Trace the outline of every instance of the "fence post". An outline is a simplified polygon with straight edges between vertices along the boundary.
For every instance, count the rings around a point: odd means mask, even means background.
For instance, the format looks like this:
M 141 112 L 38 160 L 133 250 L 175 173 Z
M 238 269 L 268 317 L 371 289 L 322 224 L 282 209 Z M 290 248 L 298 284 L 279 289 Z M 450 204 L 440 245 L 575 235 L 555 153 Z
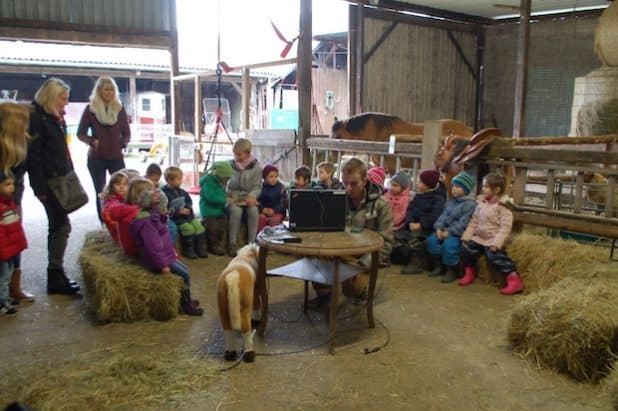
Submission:
M 442 133 L 442 125 L 440 121 L 426 121 L 424 124 L 424 131 L 423 135 L 422 148 L 421 169 L 435 169 L 434 158 L 440 146 L 440 140 Z

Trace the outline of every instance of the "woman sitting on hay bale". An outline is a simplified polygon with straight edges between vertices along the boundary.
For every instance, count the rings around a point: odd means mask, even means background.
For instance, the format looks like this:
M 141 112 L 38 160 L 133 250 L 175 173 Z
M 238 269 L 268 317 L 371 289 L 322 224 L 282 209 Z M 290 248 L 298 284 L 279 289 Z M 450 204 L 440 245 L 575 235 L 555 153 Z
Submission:
M 171 272 L 183 278 L 185 286 L 182 292 L 181 301 L 182 310 L 187 314 L 199 316 L 203 314 L 203 310 L 198 307 L 199 301 L 191 299 L 190 288 L 190 277 L 188 269 L 183 263 L 178 260 L 174 249 L 166 222 L 167 218 L 165 214 L 167 205 L 167 197 L 147 179 L 136 179 L 131 182 L 127 198 L 129 203 L 139 206 L 141 210 L 130 226 L 130 230 L 136 241 L 140 260 L 144 266 L 153 271 L 166 273 Z
M 499 291 L 505 295 L 509 295 L 521 292 L 523 288 L 523 284 L 514 263 L 508 256 L 504 248 L 505 242 L 511 232 L 513 217 L 511 210 L 507 206 L 509 197 L 504 195 L 505 189 L 505 180 L 503 176 L 495 173 L 490 173 L 484 177 L 482 185 L 482 194 L 478 199 L 478 204 L 468 226 L 462 236 L 463 245 L 462 250 L 462 259 L 464 267 L 464 277 L 459 281 L 459 285 L 466 286 L 472 283 L 474 279 L 474 264 L 480 253 L 484 252 L 490 264 L 506 276 L 507 285 Z

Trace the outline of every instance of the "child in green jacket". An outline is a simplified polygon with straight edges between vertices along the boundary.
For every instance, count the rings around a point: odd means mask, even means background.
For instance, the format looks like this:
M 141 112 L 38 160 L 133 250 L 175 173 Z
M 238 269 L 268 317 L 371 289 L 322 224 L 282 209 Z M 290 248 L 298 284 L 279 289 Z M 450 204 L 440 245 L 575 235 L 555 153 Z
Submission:
M 208 173 L 201 177 L 200 182 L 200 212 L 207 237 L 208 251 L 216 255 L 225 255 L 226 249 L 224 240 L 227 227 L 227 220 L 225 214 L 225 207 L 227 202 L 226 191 L 226 185 L 232 174 L 232 167 L 229 161 L 217 161 L 211 167 Z

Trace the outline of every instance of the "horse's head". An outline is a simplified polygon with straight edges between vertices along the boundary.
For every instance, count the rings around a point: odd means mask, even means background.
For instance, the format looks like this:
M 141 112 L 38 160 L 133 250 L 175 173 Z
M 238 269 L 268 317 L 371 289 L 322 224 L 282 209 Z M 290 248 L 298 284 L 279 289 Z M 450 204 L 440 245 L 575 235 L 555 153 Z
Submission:
M 347 134 L 347 122 L 344 120 L 338 120 L 336 117 L 331 130 L 331 138 L 340 139 L 344 138 L 343 133 L 346 132 Z
M 469 143 L 469 140 L 465 137 L 451 133 L 446 138 L 434 158 L 434 163 L 437 168 L 442 171 L 445 172 L 451 167 L 453 158 L 463 152 L 463 151 Z

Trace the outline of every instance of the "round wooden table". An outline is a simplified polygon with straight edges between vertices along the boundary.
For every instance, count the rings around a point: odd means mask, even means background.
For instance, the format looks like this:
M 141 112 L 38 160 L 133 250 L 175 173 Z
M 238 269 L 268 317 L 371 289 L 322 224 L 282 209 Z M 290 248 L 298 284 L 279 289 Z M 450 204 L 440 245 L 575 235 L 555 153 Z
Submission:
M 332 296 L 329 316 L 330 342 L 329 352 L 334 354 L 334 347 L 336 328 L 336 310 L 338 303 L 340 282 L 347 278 L 340 276 L 341 259 L 346 257 L 359 256 L 371 252 L 371 266 L 369 270 L 370 278 L 367 296 L 367 317 L 370 329 L 374 327 L 373 308 L 373 301 L 378 270 L 380 251 L 383 245 L 383 238 L 374 231 L 364 229 L 359 232 L 297 232 L 271 236 L 259 235 L 257 241 L 260 246 L 256 284 L 256 294 L 261 300 L 261 318 L 257 331 L 259 335 L 263 335 L 267 322 L 268 314 L 268 291 L 266 285 L 266 276 L 269 274 L 266 269 L 266 260 L 269 251 L 304 257 L 327 257 L 327 261 L 332 261 L 333 267 L 332 277 L 327 280 L 332 286 Z M 281 275 L 304 280 L 305 284 L 305 311 L 308 295 L 308 281 L 316 281 L 315 274 L 306 269 L 307 265 L 297 262 L 289 265 L 287 272 L 284 265 Z M 300 238 L 301 242 L 296 243 L 281 242 L 282 238 L 291 236 Z M 367 271 L 360 268 L 358 271 Z

